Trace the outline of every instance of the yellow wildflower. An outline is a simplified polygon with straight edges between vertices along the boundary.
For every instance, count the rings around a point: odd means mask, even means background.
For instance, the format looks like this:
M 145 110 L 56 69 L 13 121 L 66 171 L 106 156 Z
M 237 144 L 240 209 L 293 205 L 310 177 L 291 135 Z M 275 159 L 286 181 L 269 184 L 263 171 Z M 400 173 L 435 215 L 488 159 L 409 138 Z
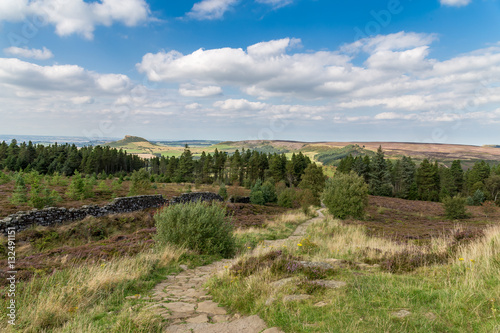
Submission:
M 460 261 L 464 261 L 464 258 L 459 258 Z
M 299 247 L 303 245 L 300 243 L 297 244 Z

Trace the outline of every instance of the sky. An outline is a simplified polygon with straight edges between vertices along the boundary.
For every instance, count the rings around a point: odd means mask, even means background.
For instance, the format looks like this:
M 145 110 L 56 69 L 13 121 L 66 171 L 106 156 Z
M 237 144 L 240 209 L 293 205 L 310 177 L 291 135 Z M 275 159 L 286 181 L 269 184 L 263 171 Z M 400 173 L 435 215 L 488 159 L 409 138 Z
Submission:
M 219 140 L 381 141 L 448 143 L 483 145 L 500 143 L 500 0 L 200 0 L 194 1 L 122 0 L 0 0 L 0 134 L 82 136 L 93 139 L 134 135 L 153 140 L 181 140 L 196 139 Z

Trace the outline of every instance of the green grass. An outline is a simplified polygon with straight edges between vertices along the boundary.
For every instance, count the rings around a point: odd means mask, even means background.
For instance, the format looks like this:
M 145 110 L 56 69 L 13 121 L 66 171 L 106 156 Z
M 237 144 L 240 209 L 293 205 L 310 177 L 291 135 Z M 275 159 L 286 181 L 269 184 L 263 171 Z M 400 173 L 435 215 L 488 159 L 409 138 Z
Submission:
M 302 247 L 290 241 L 281 251 L 293 256 L 300 256 L 303 260 L 320 261 L 330 258 L 343 259 L 347 263 L 328 279 L 347 282 L 346 287 L 311 293 L 312 298 L 306 301 L 284 303 L 282 299 L 284 295 L 305 293 L 293 283 L 280 288 L 271 287 L 271 283 L 285 277 L 294 276 L 304 280 L 303 274 L 289 271 L 276 272 L 268 265 L 247 277 L 239 275 L 230 269 L 221 277 L 212 278 L 208 285 L 215 299 L 234 311 L 249 315 L 257 314 L 266 321 L 269 327 L 277 326 L 286 332 L 481 332 L 500 332 L 500 227 L 487 230 L 486 236 L 467 244 L 462 244 L 446 264 L 418 267 L 411 272 L 392 274 L 377 266 L 365 268 L 355 262 L 381 259 L 381 252 L 399 253 L 411 246 L 380 239 L 368 237 L 361 226 L 346 226 L 329 218 L 326 222 L 319 222 L 309 227 L 307 241 L 314 245 L 310 247 L 314 251 L 306 251 L 304 243 Z M 437 252 L 446 250 L 447 239 L 436 239 L 418 251 Z M 412 314 L 402 319 L 393 314 L 401 310 L 407 310 Z M 241 258 L 242 262 L 265 260 L 246 255 Z M 276 299 L 271 305 L 265 304 L 271 297 Z M 316 307 L 317 302 L 324 302 L 326 306 Z

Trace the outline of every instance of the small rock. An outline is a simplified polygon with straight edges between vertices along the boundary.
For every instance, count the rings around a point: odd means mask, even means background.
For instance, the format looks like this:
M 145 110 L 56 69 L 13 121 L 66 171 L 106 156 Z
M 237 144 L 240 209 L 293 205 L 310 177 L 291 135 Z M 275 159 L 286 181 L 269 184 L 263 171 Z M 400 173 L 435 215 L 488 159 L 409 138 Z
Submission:
M 398 312 L 393 312 L 392 315 L 399 318 L 403 318 L 407 316 L 411 315 L 411 312 L 408 311 L 403 309 L 404 310 L 396 311 Z
M 188 266 L 183 264 L 182 264 L 178 266 L 180 267 L 180 268 L 184 270 L 188 270 Z
M 270 306 L 277 300 L 274 297 L 270 297 L 266 300 L 265 304 L 266 306 Z
M 271 283 L 271 286 L 275 288 L 278 288 L 286 284 L 295 280 L 295 278 L 291 277 L 289 278 L 287 278 L 276 281 Z
M 224 315 L 228 312 L 223 308 L 218 306 L 218 303 L 217 303 L 210 300 L 199 303 L 196 311 L 199 312 L 208 313 L 216 315 Z
M 301 295 L 288 295 L 283 298 L 283 302 L 301 301 L 306 300 L 312 298 L 312 296 L 310 295 L 303 294 Z
M 341 287 L 346 286 L 346 282 L 342 281 L 326 280 L 316 280 L 312 281 L 315 282 L 319 283 L 323 285 L 327 288 L 332 289 L 340 288 Z
M 323 301 L 321 301 L 313 305 L 316 307 L 323 307 L 328 305 L 328 303 Z

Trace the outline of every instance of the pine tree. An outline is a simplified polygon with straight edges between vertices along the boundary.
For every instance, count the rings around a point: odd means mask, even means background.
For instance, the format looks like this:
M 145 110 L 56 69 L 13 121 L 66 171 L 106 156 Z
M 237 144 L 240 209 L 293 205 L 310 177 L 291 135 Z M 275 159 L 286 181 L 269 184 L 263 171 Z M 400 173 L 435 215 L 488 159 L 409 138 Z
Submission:
M 391 181 L 391 176 L 390 171 L 386 162 L 381 146 L 379 146 L 376 154 L 373 158 L 371 162 L 371 168 L 369 188 L 372 195 L 383 196 L 391 196 L 393 191 Z
M 439 197 L 439 184 L 436 184 L 435 166 L 430 163 L 428 159 L 424 159 L 417 170 L 417 182 L 419 197 L 420 200 L 431 201 L 438 201 Z
M 25 203 L 28 201 L 27 194 L 27 188 L 23 177 L 22 174 L 17 174 L 15 178 L 15 185 L 13 194 L 10 200 L 12 204 L 20 204 Z

